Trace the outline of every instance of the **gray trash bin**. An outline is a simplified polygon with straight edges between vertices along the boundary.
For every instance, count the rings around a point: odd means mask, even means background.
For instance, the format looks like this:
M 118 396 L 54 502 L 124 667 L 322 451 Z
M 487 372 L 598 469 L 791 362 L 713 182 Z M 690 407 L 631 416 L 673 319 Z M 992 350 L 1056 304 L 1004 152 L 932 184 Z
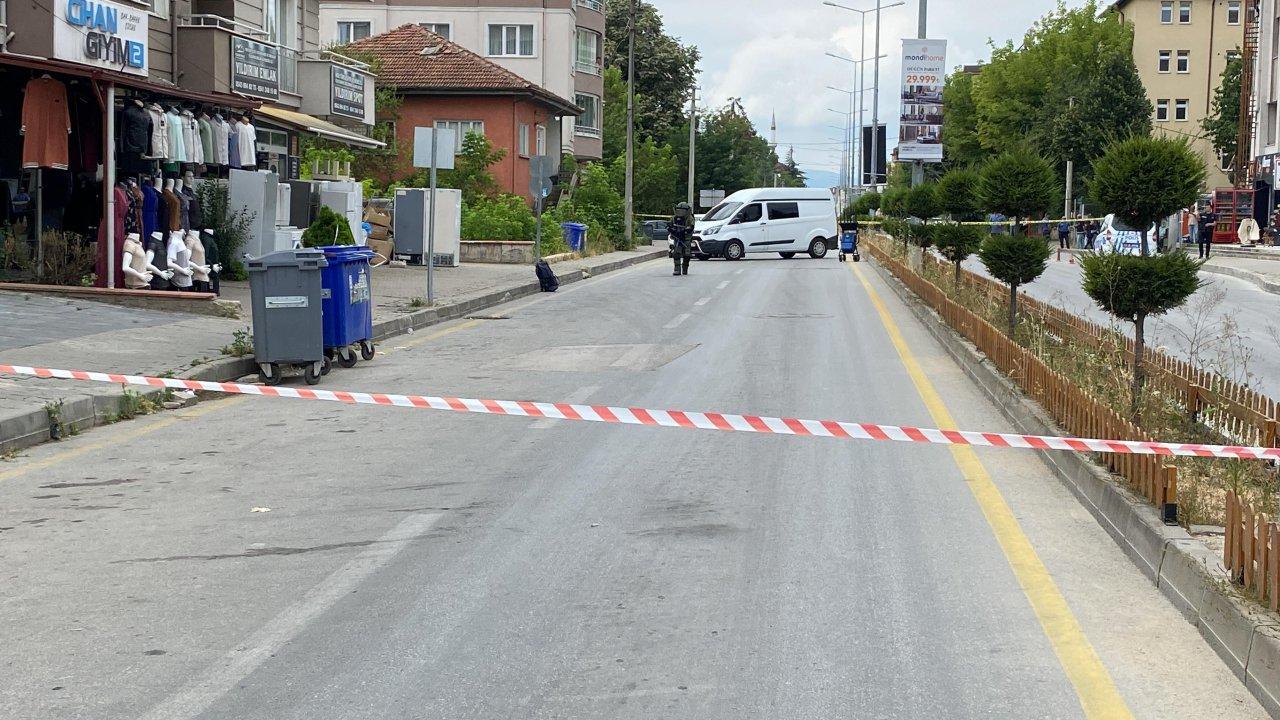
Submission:
M 279 384 L 282 378 L 282 368 L 291 365 L 304 365 L 304 376 L 308 385 L 317 383 L 324 370 L 325 357 L 323 343 L 322 300 L 322 269 L 328 266 L 322 250 L 310 248 L 273 252 L 246 262 L 251 287 L 255 360 L 259 367 L 262 381 L 270 385 Z

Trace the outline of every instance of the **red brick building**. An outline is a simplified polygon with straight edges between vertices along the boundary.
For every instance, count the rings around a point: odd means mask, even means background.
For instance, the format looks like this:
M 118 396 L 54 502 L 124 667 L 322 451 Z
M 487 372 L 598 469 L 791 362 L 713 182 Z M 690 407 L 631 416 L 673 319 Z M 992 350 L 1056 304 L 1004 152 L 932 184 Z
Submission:
M 401 180 L 413 175 L 412 152 L 415 126 L 457 129 L 459 146 L 467 131 L 482 132 L 496 148 L 506 149 L 507 157 L 489 169 L 502 192 L 520 195 L 533 202 L 528 187 L 530 177 L 529 158 L 537 154 L 560 155 L 559 117 L 577 116 L 583 111 L 567 99 L 559 97 L 488 60 L 417 25 L 405 25 L 388 32 L 352 43 L 346 52 L 377 58 L 378 85 L 393 86 L 402 100 L 396 120 L 396 142 L 399 160 L 394 177 L 378 178 L 384 182 Z

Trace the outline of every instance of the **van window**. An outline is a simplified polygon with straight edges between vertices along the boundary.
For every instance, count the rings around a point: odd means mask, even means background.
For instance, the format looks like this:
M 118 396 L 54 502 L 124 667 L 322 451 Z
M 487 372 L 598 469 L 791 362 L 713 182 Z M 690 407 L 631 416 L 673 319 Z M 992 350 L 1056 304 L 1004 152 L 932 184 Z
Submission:
M 773 220 L 794 219 L 800 217 L 799 205 L 795 202 L 772 202 L 768 204 L 768 211 L 769 219 Z
M 760 203 L 754 203 L 744 207 L 732 222 L 735 224 L 756 222 L 762 219 L 762 209 Z
M 703 221 L 722 221 L 730 218 L 737 209 L 741 207 L 742 203 L 738 202 L 728 202 L 722 203 L 711 210 L 703 217 Z

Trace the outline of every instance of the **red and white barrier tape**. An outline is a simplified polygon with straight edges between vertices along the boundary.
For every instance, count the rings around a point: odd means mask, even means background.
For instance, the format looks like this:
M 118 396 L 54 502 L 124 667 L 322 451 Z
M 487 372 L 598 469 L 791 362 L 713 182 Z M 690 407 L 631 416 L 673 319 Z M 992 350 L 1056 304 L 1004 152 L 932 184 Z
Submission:
M 694 429 L 947 445 L 958 445 L 1126 454 L 1253 459 L 1280 459 L 1280 448 L 1248 447 L 1040 436 L 1006 433 L 962 431 L 835 421 L 825 421 L 733 414 L 575 404 L 370 393 L 215 382 L 5 365 L 0 364 L 0 374 L 8 374 L 224 393 L 451 411 L 457 412 Z

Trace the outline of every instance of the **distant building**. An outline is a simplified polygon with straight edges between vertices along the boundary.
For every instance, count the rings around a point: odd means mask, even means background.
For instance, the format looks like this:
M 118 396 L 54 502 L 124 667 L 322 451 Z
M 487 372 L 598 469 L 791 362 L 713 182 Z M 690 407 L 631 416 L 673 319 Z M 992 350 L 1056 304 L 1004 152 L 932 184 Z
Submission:
M 491 170 L 501 190 L 533 200 L 529 190 L 530 156 L 545 154 L 557 157 L 561 154 L 560 131 L 566 119 L 570 120 L 582 110 L 569 101 L 458 45 L 414 23 L 349 44 L 348 52 L 378 59 L 378 83 L 393 86 L 402 100 L 394 130 L 399 156 L 405 164 L 390 177 L 378 178 L 385 182 L 399 180 L 415 172 L 408 161 L 412 154 L 415 127 L 432 127 L 456 130 L 459 147 L 466 132 L 482 133 L 497 148 L 507 149 L 507 156 Z
M 1240 53 L 1243 44 L 1246 0 L 1118 0 L 1106 10 L 1134 27 L 1133 57 L 1141 79 L 1154 109 L 1153 126 L 1156 134 L 1190 139 L 1193 148 L 1203 157 L 1208 172 L 1206 183 L 1208 189 L 1230 185 L 1226 171 L 1233 159 L 1219 156 L 1201 128 L 1201 122 L 1210 112 L 1213 95 L 1229 57 Z
M 603 0 L 372 0 L 348 0 L 319 3 L 319 34 L 323 45 L 344 44 L 412 23 L 419 24 L 583 108 L 583 114 L 562 127 L 563 148 L 583 160 L 597 160 L 602 156 L 603 104 L 604 85 L 602 76 L 605 21 Z

